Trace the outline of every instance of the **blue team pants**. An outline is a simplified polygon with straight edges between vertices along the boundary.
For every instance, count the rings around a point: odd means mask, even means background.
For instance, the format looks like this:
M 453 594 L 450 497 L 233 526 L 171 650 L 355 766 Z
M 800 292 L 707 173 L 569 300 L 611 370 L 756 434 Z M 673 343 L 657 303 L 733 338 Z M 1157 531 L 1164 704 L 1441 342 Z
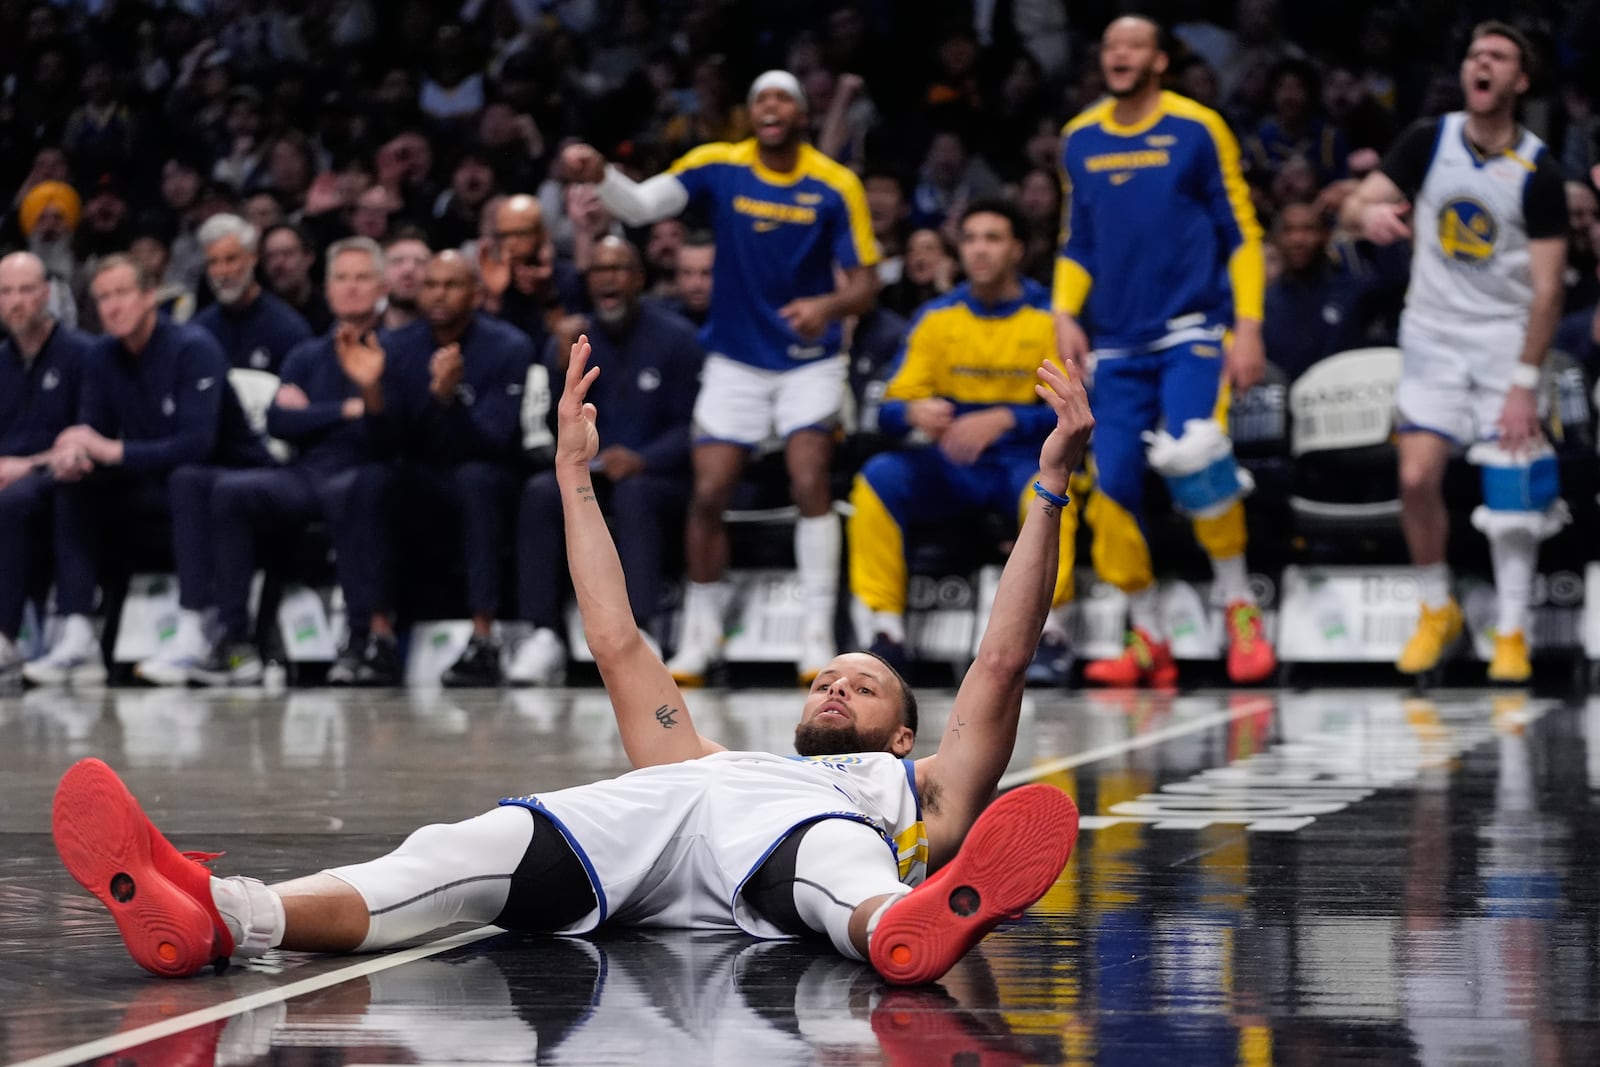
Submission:
M 670 541 L 669 531 L 681 527 L 692 485 L 688 476 L 641 473 L 615 483 L 598 474 L 594 479 L 599 505 L 609 519 L 634 617 L 643 630 L 649 628 L 660 611 L 664 546 Z M 522 489 L 517 528 L 517 555 L 520 617 L 538 626 L 563 632 L 562 606 L 568 583 L 561 496 L 553 470 L 530 477 Z
M 257 562 L 258 538 L 269 533 L 300 534 L 311 520 L 326 519 L 334 549 L 336 574 L 344 596 L 353 632 L 363 632 L 382 595 L 380 591 L 387 564 L 385 540 L 369 541 L 364 535 L 366 515 L 381 514 L 393 474 L 388 465 L 363 464 L 329 472 L 301 466 L 224 472 L 211 495 L 211 517 L 215 548 L 215 588 L 220 620 L 227 640 L 244 641 L 250 633 L 248 598 Z

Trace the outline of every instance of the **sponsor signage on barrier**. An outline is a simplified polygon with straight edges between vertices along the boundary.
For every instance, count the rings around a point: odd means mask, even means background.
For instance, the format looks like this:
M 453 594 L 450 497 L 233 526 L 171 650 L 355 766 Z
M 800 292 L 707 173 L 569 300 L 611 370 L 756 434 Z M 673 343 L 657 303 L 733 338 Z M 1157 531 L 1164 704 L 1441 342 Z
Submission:
M 120 618 L 119 627 L 112 657 L 115 663 L 135 663 L 160 654 L 176 636 L 178 622 L 179 594 L 176 577 L 166 574 L 135 574 L 130 579 Z
M 1421 602 L 1416 569 L 1408 566 L 1374 567 L 1287 567 L 1283 575 L 1283 595 L 1277 652 L 1283 662 L 1390 662 L 1397 658 L 1415 627 Z M 1584 578 L 1569 570 L 1535 575 L 1530 645 L 1544 649 L 1577 648 L 1584 633 Z M 1456 592 L 1462 603 L 1471 636 L 1468 654 L 1486 662 L 1491 656 L 1496 609 L 1494 587 L 1481 576 L 1465 575 L 1458 578 Z
M 806 601 L 804 589 L 796 572 L 783 569 L 760 569 L 730 572 L 727 577 L 733 592 L 726 618 L 724 657 L 728 662 L 796 662 L 801 655 L 806 621 Z

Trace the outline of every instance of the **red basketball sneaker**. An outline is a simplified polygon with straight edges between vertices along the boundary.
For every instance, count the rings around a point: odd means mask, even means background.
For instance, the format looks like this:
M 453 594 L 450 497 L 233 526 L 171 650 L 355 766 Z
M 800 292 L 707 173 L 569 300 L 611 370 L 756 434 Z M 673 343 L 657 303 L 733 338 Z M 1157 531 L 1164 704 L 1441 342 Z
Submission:
M 62 777 L 53 802 L 52 829 L 55 846 L 70 874 L 110 910 L 131 956 L 144 968 L 162 977 L 192 976 L 214 960 L 224 960 L 233 953 L 234 941 L 214 903 L 210 887 L 211 874 L 205 863 L 221 854 L 181 853 L 151 824 L 120 778 L 100 759 L 81 759 Z
M 1084 679 L 1099 685 L 1126 688 L 1147 685 L 1159 688 L 1170 688 L 1176 686 L 1178 679 L 1178 669 L 1167 641 L 1158 642 L 1143 628 L 1133 627 L 1128 631 L 1123 653 L 1115 659 L 1095 661 L 1085 668 Z
M 978 817 L 954 860 L 934 877 L 889 907 L 882 915 L 870 937 L 870 960 L 880 975 L 895 985 L 916 985 L 937 980 L 997 924 L 1024 911 L 1048 891 L 1068 861 L 1077 836 L 1079 817 L 1075 803 L 1061 789 L 1036 783 L 1004 793 Z
M 1270 678 L 1278 666 L 1273 646 L 1266 638 L 1261 611 L 1255 604 L 1240 600 L 1227 605 L 1225 615 L 1228 644 L 1227 667 L 1230 680 L 1236 684 L 1254 684 Z

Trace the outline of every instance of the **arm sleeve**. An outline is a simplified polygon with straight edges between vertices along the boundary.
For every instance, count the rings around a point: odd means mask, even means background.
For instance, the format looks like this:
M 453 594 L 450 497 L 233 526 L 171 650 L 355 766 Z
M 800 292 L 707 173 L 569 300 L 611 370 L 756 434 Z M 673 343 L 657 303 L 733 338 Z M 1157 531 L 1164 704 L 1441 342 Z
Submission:
M 691 334 L 686 335 L 673 346 L 673 354 L 665 362 L 664 377 L 668 380 L 658 400 L 668 408 L 666 424 L 660 433 L 638 450 L 648 470 L 655 472 L 686 470 L 689 465 L 692 413 L 698 392 L 703 353 Z
M 841 185 L 834 249 L 834 258 L 839 265 L 847 269 L 863 266 L 874 266 L 880 261 L 881 255 L 875 238 L 863 188 L 859 180 L 852 174 L 849 180 Z
M 1058 258 L 1055 267 L 1051 309 L 1076 316 L 1080 314 L 1093 284 L 1094 237 L 1087 205 L 1078 193 L 1066 160 L 1068 139 L 1064 138 L 1059 174 L 1062 190 L 1062 216 Z
M 297 445 L 307 438 L 336 425 L 343 421 L 342 401 L 313 401 L 307 407 L 300 409 L 281 408 L 275 401 L 268 407 L 266 425 L 269 436 Z M 279 378 L 282 385 L 296 385 L 309 395 L 312 391 L 309 387 L 316 354 L 314 341 L 296 346 L 286 358 Z
M 688 189 L 678 176 L 670 172 L 657 175 L 641 183 L 635 182 L 613 166 L 608 165 L 603 179 L 597 188 L 601 200 L 612 213 L 626 225 L 637 227 L 678 215 L 687 207 L 690 198 Z
M 1525 185 L 1523 203 L 1524 217 L 1528 239 L 1533 240 L 1563 237 L 1570 231 L 1563 175 L 1550 153 L 1547 149 L 1539 155 L 1534 172 L 1529 177 Z
M 222 410 L 223 390 L 230 388 L 227 377 L 228 364 L 220 349 L 212 342 L 208 345 L 188 343 L 180 354 L 181 368 L 175 398 L 175 432 L 167 437 L 124 441 L 123 467 L 131 471 L 145 473 L 169 471 L 183 464 L 204 462 L 212 456 L 218 439 Z
M 908 420 L 908 404 L 912 401 L 936 397 L 936 375 L 940 345 L 936 324 L 930 323 L 925 312 L 920 312 L 908 330 L 885 389 L 883 402 L 879 412 L 879 429 L 885 435 L 894 438 L 904 438 L 913 428 Z
M 1400 135 L 1384 157 L 1379 168 L 1409 199 L 1414 199 L 1422 185 L 1429 164 L 1433 156 L 1441 127 L 1441 119 L 1423 119 L 1415 122 Z
M 1219 115 L 1208 114 L 1205 123 L 1214 156 L 1207 191 L 1211 212 L 1224 246 L 1230 249 L 1228 271 L 1233 295 L 1235 320 L 1261 320 L 1263 312 L 1265 285 L 1265 266 L 1261 230 L 1242 171 L 1238 143 Z

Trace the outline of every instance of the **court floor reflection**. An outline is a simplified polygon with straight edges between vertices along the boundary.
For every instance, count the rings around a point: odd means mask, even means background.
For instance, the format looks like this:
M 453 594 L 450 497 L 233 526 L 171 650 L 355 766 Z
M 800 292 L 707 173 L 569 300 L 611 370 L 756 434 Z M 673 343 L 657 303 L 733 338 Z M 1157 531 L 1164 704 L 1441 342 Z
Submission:
M 648 1063 L 1576 1064 L 1593 1062 L 1600 1037 L 1600 699 L 1577 708 L 1478 690 L 1417 699 L 1386 691 L 1031 696 L 1007 781 L 1039 778 L 1071 791 L 1087 816 L 1076 856 L 1039 906 L 999 931 L 936 988 L 890 991 L 866 969 L 811 946 L 680 931 L 619 931 L 579 941 L 497 935 L 368 974 L 388 959 L 280 954 L 178 984 L 148 978 L 128 961 L 108 917 L 62 872 L 47 835 L 50 790 L 66 765 L 89 754 L 114 763 L 181 848 L 227 848 L 221 870 L 277 879 L 385 852 L 418 823 L 471 816 L 504 794 L 576 783 L 625 769 L 603 694 L 586 691 L 479 695 L 291 693 L 281 697 L 121 691 L 0 701 L 0 1060 L 147 1064 Z M 693 711 L 707 733 L 743 746 L 787 750 L 798 700 L 792 692 L 695 693 Z M 927 694 L 927 722 L 941 721 L 949 693 Z M 285 997 L 307 980 L 328 986 Z

